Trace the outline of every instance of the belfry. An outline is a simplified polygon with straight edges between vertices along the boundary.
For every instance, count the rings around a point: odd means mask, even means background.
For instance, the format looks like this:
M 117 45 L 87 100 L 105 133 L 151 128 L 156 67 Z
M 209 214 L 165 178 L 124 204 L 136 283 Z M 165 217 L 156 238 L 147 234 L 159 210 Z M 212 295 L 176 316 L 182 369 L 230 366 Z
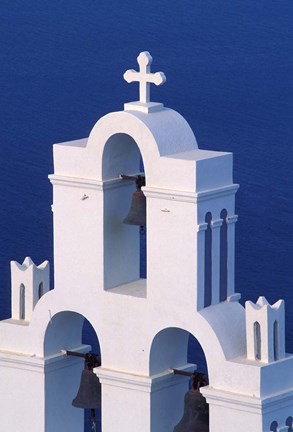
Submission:
M 88 138 L 54 144 L 54 173 L 49 176 L 53 189 L 54 257 L 54 282 L 49 283 L 49 262 L 36 266 L 29 257 L 22 264 L 11 262 L 12 318 L 0 322 L 0 382 L 1 400 L 0 431 L 12 430 L 18 432 L 79 432 L 83 430 L 83 410 L 71 406 L 79 385 L 84 360 L 82 356 L 92 348 L 81 343 L 84 318 L 89 321 L 97 335 L 101 351 L 101 364 L 92 369 L 101 384 L 101 427 L 103 432 L 114 432 L 119 427 L 120 432 L 172 432 L 182 417 L 184 396 L 188 389 L 189 379 L 179 373 L 195 371 L 196 365 L 187 362 L 188 336 L 193 335 L 200 344 L 206 357 L 209 383 L 199 388 L 209 407 L 209 432 L 292 432 L 293 400 L 293 355 L 285 353 L 285 331 L 284 302 L 280 301 L 272 306 L 261 296 L 256 305 L 248 301 L 245 308 L 239 303 L 240 294 L 235 291 L 234 275 L 235 215 L 235 198 L 238 185 L 233 183 L 233 161 L 231 153 L 200 150 L 193 132 L 185 119 L 178 112 L 150 99 L 150 85 L 162 85 L 167 79 L 162 72 L 151 73 L 152 56 L 146 51 L 138 56 L 139 71 L 129 70 L 123 74 L 127 82 L 139 82 L 140 100 L 125 103 L 123 111 L 109 113 L 97 121 Z M 140 227 L 123 223 L 128 211 L 135 186 L 132 178 L 145 177 L 141 190 L 146 200 L 146 248 L 147 270 L 146 279 L 140 276 Z

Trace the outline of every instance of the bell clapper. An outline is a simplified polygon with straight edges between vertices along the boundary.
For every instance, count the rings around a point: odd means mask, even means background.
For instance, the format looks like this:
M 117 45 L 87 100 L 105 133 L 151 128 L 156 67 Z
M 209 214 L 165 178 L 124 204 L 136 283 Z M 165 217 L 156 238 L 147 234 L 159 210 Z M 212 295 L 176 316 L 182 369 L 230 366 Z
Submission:
M 94 431 L 92 432 L 96 432 L 96 424 L 95 409 L 93 408 L 92 407 L 90 416 L 91 422 L 91 429 Z

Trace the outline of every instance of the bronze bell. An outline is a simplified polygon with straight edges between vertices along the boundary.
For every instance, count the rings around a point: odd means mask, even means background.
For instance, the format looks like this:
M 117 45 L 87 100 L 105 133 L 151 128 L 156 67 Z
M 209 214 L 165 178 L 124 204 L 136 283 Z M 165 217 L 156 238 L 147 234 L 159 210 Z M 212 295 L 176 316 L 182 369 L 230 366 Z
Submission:
M 133 225 L 137 225 L 142 227 L 146 225 L 146 198 L 142 191 L 141 192 L 141 187 L 145 185 L 145 179 L 142 175 L 134 176 L 130 176 L 122 175 L 121 178 L 128 180 L 136 180 L 136 186 L 137 190 L 133 193 L 132 198 L 130 209 L 128 214 L 122 223 Z
M 184 403 L 184 413 L 182 418 L 178 424 L 175 427 L 173 432 L 209 432 L 209 408 L 205 398 L 199 391 L 199 386 L 206 384 L 199 376 L 203 374 L 196 373 L 193 377 L 192 389 L 185 394 Z
M 132 225 L 145 226 L 146 224 L 146 199 L 142 191 L 141 190 L 137 190 L 137 191 L 133 193 L 132 198 L 131 206 L 128 214 L 124 220 L 123 219 L 123 223 Z
M 83 369 L 81 377 L 80 386 L 76 397 L 73 399 L 72 404 L 75 407 L 87 409 L 93 409 L 101 407 L 101 386 L 98 378 L 93 371 L 88 369 Z
M 90 417 L 92 430 L 95 432 L 96 430 L 96 420 L 95 409 L 101 407 L 101 386 L 98 377 L 94 374 L 93 369 L 101 364 L 101 359 L 100 355 L 90 353 L 84 354 L 66 351 L 67 355 L 73 355 L 83 357 L 85 360 L 85 368 L 82 372 L 79 390 L 78 391 L 77 396 L 73 399 L 72 404 L 75 407 L 86 409 L 90 409 Z
M 72 402 L 72 406 L 85 409 L 90 409 L 90 418 L 93 432 L 96 432 L 96 422 L 95 409 L 101 407 L 101 386 L 99 380 L 95 374 L 94 375 L 93 369 L 101 365 L 101 357 L 99 354 L 89 353 L 82 353 L 74 351 L 66 350 L 62 350 L 63 353 L 69 356 L 82 357 L 85 361 L 85 368 L 82 373 L 79 389 L 77 395 Z

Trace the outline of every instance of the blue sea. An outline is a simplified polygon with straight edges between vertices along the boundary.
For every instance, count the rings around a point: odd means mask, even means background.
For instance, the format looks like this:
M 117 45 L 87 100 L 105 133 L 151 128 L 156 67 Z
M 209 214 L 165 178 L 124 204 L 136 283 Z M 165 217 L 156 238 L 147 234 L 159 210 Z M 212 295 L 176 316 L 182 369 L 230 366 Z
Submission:
M 86 137 L 97 120 L 106 113 L 123 109 L 123 103 L 138 98 L 138 84 L 127 84 L 122 77 L 125 70 L 137 67 L 136 58 L 139 52 L 147 50 L 153 55 L 153 71 L 164 71 L 168 80 L 165 85 L 151 90 L 152 99 L 178 111 L 187 119 L 195 133 L 200 148 L 234 152 L 234 181 L 241 186 L 236 196 L 239 219 L 236 228 L 236 291 L 242 293 L 242 302 L 248 299 L 256 301 L 259 295 L 265 295 L 271 303 L 283 298 L 286 303 L 286 350 L 293 353 L 293 316 L 291 307 L 293 284 L 293 85 L 293 0 L 159 0 L 1 0 L 0 68 L 0 130 L 1 148 L 0 193 L 0 318 L 10 317 L 10 260 L 22 261 L 29 254 L 37 265 L 48 258 L 53 268 L 52 243 L 52 189 L 47 177 L 53 170 L 52 143 Z M 189 355 L 192 360 L 197 359 L 195 344 L 191 343 Z

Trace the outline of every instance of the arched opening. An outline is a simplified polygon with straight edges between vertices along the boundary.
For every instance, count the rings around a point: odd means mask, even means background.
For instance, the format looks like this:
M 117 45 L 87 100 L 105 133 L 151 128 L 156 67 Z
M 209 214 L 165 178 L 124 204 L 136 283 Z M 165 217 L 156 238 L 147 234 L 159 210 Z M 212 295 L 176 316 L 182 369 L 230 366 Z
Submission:
M 273 421 L 270 426 L 270 431 L 273 432 L 278 432 L 278 423 L 275 421 Z
M 146 233 L 141 234 L 140 226 L 131 225 L 123 223 L 129 211 L 133 194 L 136 190 L 135 176 L 139 175 L 144 176 L 144 170 L 141 153 L 136 143 L 133 138 L 126 134 L 119 133 L 110 137 L 105 146 L 103 154 L 103 162 L 104 204 L 104 288 L 108 290 L 115 288 L 115 292 L 125 293 L 129 289 L 129 294 L 136 292 L 138 287 L 145 290 L 146 285 L 141 279 L 146 278 L 146 268 L 145 264 L 146 250 Z M 132 179 L 121 180 L 121 175 L 132 177 Z M 137 287 L 133 287 L 136 283 Z
M 44 343 L 44 352 L 46 358 L 58 358 L 59 361 L 53 364 L 53 367 L 49 368 L 45 378 L 46 405 L 45 409 L 46 413 L 46 424 L 50 430 L 78 430 L 86 432 L 92 432 L 92 425 L 90 417 L 90 410 L 86 410 L 72 406 L 72 402 L 77 395 L 80 385 L 82 372 L 84 368 L 84 358 L 68 355 L 65 357 L 61 354 L 63 350 L 68 351 L 100 354 L 100 348 L 98 339 L 95 331 L 90 322 L 86 320 L 84 316 L 74 312 L 64 311 L 53 316 L 47 328 Z M 95 409 L 96 421 L 96 431 L 101 432 L 101 409 Z
M 220 229 L 220 301 L 225 301 L 227 297 L 228 271 L 228 249 L 227 226 L 227 220 L 226 222 L 227 214 L 227 209 L 222 209 L 220 216 L 223 222 Z
M 293 432 L 293 420 L 292 416 L 289 416 L 286 420 L 286 425 L 288 428 L 288 432 Z
M 21 284 L 19 290 L 19 316 L 20 320 L 25 320 L 25 288 L 24 284 Z
M 84 322 L 82 332 L 82 343 L 86 345 L 91 345 L 91 352 L 97 354 L 101 355 L 100 345 L 95 331 L 89 321 L 85 319 Z M 93 430 L 90 413 L 90 409 L 86 409 L 84 419 L 84 432 L 93 432 Z M 96 432 L 101 432 L 101 408 L 96 409 Z
M 273 327 L 274 343 L 274 347 L 273 345 L 274 351 L 274 361 L 279 360 L 279 351 L 280 353 L 279 344 L 279 324 L 277 320 L 275 320 L 274 323 Z
M 260 324 L 256 321 L 254 324 L 254 349 L 255 359 L 257 360 L 261 360 L 261 331 Z
M 150 374 L 154 375 L 158 374 L 162 375 L 166 374 L 166 379 L 168 384 L 162 386 L 159 392 L 152 393 L 152 420 L 152 429 L 161 432 L 168 430 L 173 431 L 175 426 L 179 423 L 183 416 L 184 410 L 184 403 L 185 397 L 190 390 L 191 382 L 191 378 L 189 377 L 176 374 L 170 376 L 170 369 L 189 371 L 192 372 L 196 369 L 196 371 L 207 375 L 207 365 L 204 353 L 197 339 L 187 331 L 179 328 L 173 328 L 167 328 L 159 332 L 154 338 L 151 349 L 150 362 Z M 204 405 L 208 408 L 204 398 Z
M 209 211 L 205 216 L 205 222 L 207 223 L 207 227 L 205 233 L 205 246 L 204 267 L 204 307 L 211 305 L 212 299 L 212 231 L 211 227 L 212 215 Z
M 145 231 L 140 231 L 140 278 L 146 279 L 147 273 L 147 249 L 146 251 L 147 243 L 147 228 L 145 225 L 144 230 Z M 145 171 L 143 161 L 141 156 L 140 161 L 140 165 L 139 163 L 140 171 L 141 173 L 145 173 Z
M 43 296 L 44 292 L 44 285 L 42 281 L 39 285 L 38 290 L 38 299 L 39 299 Z

